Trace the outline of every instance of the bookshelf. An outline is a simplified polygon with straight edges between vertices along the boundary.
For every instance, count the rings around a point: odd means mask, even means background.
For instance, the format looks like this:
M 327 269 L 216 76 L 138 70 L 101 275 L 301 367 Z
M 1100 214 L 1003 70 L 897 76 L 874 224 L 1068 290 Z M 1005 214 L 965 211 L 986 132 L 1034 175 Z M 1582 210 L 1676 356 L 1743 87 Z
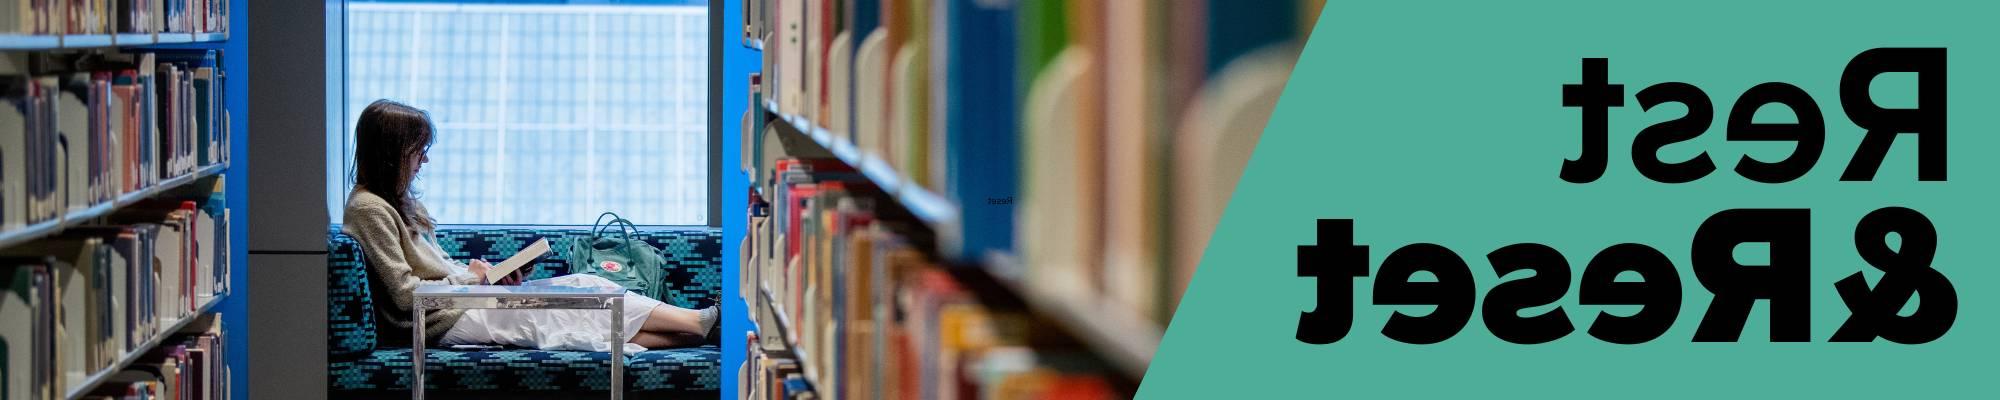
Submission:
M 1022 297 L 1038 312 L 1059 322 L 1086 341 L 1130 378 L 1136 379 L 1142 376 L 1149 365 L 1164 333 L 1163 328 L 1144 320 L 1133 318 L 1118 310 L 1102 307 L 1103 300 L 1075 294 L 1081 291 L 1042 288 L 1023 284 L 1018 277 L 996 275 L 999 281 Z M 776 339 L 800 359 L 803 372 L 809 382 L 819 382 L 817 369 L 811 362 L 810 350 L 801 346 L 793 328 L 796 324 L 767 287 L 759 287 L 757 294 L 774 316 L 773 324 L 780 334 Z M 1000 273 L 1016 266 L 1011 258 L 1003 254 L 991 256 L 992 265 L 1007 267 L 995 268 L 989 272 Z
M 235 0 L 78 0 L 23 3 L 19 10 L 50 13 L 27 15 L 0 35 L 0 54 L 6 57 L 3 76 L 20 91 L 4 93 L 15 112 L 0 130 L 5 159 L 7 200 L 6 225 L 0 227 L 0 250 L 10 257 L 0 270 L 12 284 L 7 295 L 34 294 L 1 307 L 9 364 L 26 363 L 37 373 L 1 394 L 2 398 L 79 400 L 154 395 L 170 384 L 186 390 L 180 398 L 225 399 L 240 394 L 242 355 L 224 350 L 244 347 L 242 299 L 229 296 L 243 257 L 240 215 L 245 191 L 240 170 L 230 126 L 242 126 L 246 108 L 237 99 L 244 81 L 229 85 L 228 71 L 241 69 L 242 39 L 229 35 L 229 25 L 243 26 L 240 17 L 227 11 Z M 77 7 L 89 7 L 95 14 L 76 15 Z
M 123 370 L 158 346 L 168 338 L 173 336 L 194 321 L 207 317 L 225 296 L 218 295 L 209 298 L 192 315 L 173 321 L 160 331 L 163 333 L 154 336 L 132 351 L 126 352 L 118 357 L 111 367 L 92 373 L 79 385 L 71 389 L 64 398 L 70 400 L 80 399 L 105 382 L 111 376 Z
M 1024 266 L 1010 252 L 994 251 L 977 260 L 963 261 L 964 265 L 983 269 L 1028 304 L 1035 312 L 1060 322 L 1133 379 L 1143 376 L 1164 333 L 1163 327 L 1120 309 L 1104 306 L 1107 300 L 1082 288 L 1058 287 L 1042 282 L 1028 283 Z M 900 184 L 909 181 L 875 155 L 859 152 L 847 138 L 839 137 L 801 117 L 777 111 L 775 105 L 767 102 L 765 106 L 773 119 L 786 122 L 795 133 L 810 138 L 843 162 L 854 167 L 885 193 L 934 231 L 942 234 L 958 229 L 957 206 L 935 193 L 918 186 Z M 774 310 L 782 326 L 790 326 L 781 305 L 770 301 L 769 287 L 759 290 L 768 302 L 779 309 Z M 786 342 L 793 345 L 797 340 L 788 336 Z M 804 351 L 792 348 L 804 358 Z M 808 376 L 814 376 L 808 366 Z
M 768 287 L 763 287 L 758 290 L 759 295 L 773 314 L 776 327 L 780 334 L 777 339 L 800 360 L 801 368 L 808 382 L 822 382 L 816 366 L 811 361 L 810 350 L 800 345 L 793 328 L 797 326 L 785 311 L 783 305 L 778 303 Z
M 797 395 L 801 387 L 821 398 L 876 398 L 888 395 L 955 396 L 964 390 L 1071 398 L 1124 398 L 1142 380 L 1219 217 L 1324 2 L 1284 0 L 1249 5 L 1210 0 L 1169 6 L 1144 2 L 1023 1 L 1001 4 L 968 0 L 742 0 L 743 45 L 754 56 L 742 147 L 751 186 L 741 288 L 765 348 L 747 350 L 752 392 L 774 399 Z
M 836 136 L 823 127 L 816 126 L 803 117 L 779 112 L 774 102 L 766 102 L 764 106 L 777 119 L 785 121 L 800 134 L 811 139 L 848 165 L 855 167 L 882 191 L 891 195 L 904 207 L 937 232 L 953 232 L 959 230 L 959 207 L 938 194 L 918 185 L 904 183 L 912 181 L 890 166 L 878 156 L 859 151 L 848 138 Z
M 0 51 L 40 51 L 74 49 L 88 49 L 178 44 L 223 42 L 228 40 L 228 33 L 121 33 L 117 34 L 44 35 L 0 34 Z
M 55 219 L 24 226 L 19 229 L 8 230 L 0 233 L 0 248 L 7 248 L 59 233 L 67 229 L 107 215 L 119 209 L 168 191 L 183 187 L 200 179 L 220 174 L 228 168 L 227 162 L 200 168 L 193 173 L 161 181 L 159 184 L 121 195 L 112 201 L 101 203 L 84 209 L 69 213 Z
M 1076 335 L 1130 378 L 1138 379 L 1143 376 L 1163 338 L 1165 327 L 1121 309 L 1107 306 L 1112 303 L 1103 296 L 1078 287 L 1065 286 L 1058 282 L 1027 282 L 1024 269 L 1016 258 L 1009 254 L 996 252 L 988 255 L 984 268 L 1002 284 L 1016 293 L 1036 312 L 1055 320 Z

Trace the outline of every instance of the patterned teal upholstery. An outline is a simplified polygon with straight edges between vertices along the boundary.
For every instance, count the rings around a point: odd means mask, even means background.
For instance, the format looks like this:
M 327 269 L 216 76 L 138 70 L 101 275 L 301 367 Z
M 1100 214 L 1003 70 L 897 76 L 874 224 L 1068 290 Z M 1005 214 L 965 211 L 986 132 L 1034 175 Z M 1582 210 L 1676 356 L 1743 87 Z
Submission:
M 409 348 L 380 348 L 366 264 L 358 244 L 335 228 L 329 234 L 329 388 L 336 393 L 407 392 L 410 384 Z M 544 351 L 525 348 L 489 351 L 456 351 L 427 349 L 426 387 L 439 390 L 574 393 L 600 392 L 609 388 L 608 353 Z M 665 302 L 687 308 L 703 308 L 714 304 L 721 292 L 721 233 L 716 229 L 646 231 L 635 237 L 659 248 L 667 261 Z M 701 347 L 654 350 L 627 355 L 626 382 L 629 391 L 663 393 L 715 393 L 721 385 L 719 348 L 712 343 Z M 478 258 L 498 262 L 538 238 L 548 238 L 554 250 L 536 264 L 532 280 L 568 274 L 565 243 L 590 232 L 571 229 L 444 229 L 439 232 L 440 246 L 455 259 Z
M 357 244 L 350 237 L 334 232 L 331 236 L 329 259 L 328 316 L 330 359 L 337 360 L 358 357 L 374 350 L 377 340 L 373 306 L 367 273 Z
M 606 391 L 609 386 L 609 353 L 528 350 L 472 351 L 426 350 L 426 388 L 432 390 L 501 391 L 515 392 L 524 391 Z M 713 345 L 692 348 L 648 351 L 628 356 L 626 384 L 628 392 L 689 392 L 718 390 L 720 384 L 719 349 Z M 335 391 L 408 391 L 411 383 L 409 349 L 375 350 L 368 357 L 353 361 L 332 363 L 330 388 Z

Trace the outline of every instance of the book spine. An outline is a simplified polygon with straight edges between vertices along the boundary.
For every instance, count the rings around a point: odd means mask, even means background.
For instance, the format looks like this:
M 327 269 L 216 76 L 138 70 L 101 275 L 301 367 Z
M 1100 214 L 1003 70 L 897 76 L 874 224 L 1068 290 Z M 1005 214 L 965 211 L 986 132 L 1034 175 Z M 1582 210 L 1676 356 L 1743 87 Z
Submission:
M 932 84 L 941 95 L 938 107 L 943 110 L 942 129 L 933 132 L 946 132 L 944 157 L 947 192 L 964 203 L 960 210 L 963 225 L 979 228 L 965 230 L 957 243 L 945 243 L 944 253 L 962 256 L 976 256 L 990 251 L 1012 249 L 1014 212 L 1013 200 L 1018 186 L 1017 168 L 989 168 L 996 165 L 1018 165 L 1019 115 L 1017 109 L 1021 99 L 1016 85 L 1017 3 L 970 0 L 952 0 L 939 3 L 946 21 L 935 55 L 945 60 L 945 72 Z

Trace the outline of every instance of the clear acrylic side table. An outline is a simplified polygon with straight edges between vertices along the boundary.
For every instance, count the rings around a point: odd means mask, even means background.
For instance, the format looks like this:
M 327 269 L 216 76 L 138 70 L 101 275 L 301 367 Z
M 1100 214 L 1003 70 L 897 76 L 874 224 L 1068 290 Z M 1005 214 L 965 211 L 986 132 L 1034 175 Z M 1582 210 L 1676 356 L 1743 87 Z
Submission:
M 425 351 L 425 311 L 435 309 L 605 309 L 610 311 L 611 334 L 607 339 L 610 343 L 611 400 L 623 400 L 623 368 L 624 360 L 622 334 L 624 327 L 622 311 L 625 290 L 621 288 L 599 288 L 547 286 L 442 285 L 438 286 L 420 286 L 414 291 L 413 324 L 413 346 L 412 354 L 413 374 L 413 400 L 423 400 L 425 391 L 424 377 Z

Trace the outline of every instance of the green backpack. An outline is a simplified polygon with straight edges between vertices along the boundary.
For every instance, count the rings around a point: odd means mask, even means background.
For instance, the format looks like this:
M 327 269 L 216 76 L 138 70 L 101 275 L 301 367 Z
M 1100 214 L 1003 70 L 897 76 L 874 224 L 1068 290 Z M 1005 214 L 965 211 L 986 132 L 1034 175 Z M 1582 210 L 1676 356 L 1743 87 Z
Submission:
M 594 224 L 591 234 L 571 240 L 567 254 L 567 261 L 573 273 L 594 275 L 605 278 L 630 290 L 654 299 L 663 299 L 664 289 L 665 261 L 657 248 L 631 237 L 636 228 L 630 221 L 606 211 Z M 607 234 L 607 229 L 616 229 L 617 237 Z M 605 222 L 606 217 L 612 218 L 609 222 Z

